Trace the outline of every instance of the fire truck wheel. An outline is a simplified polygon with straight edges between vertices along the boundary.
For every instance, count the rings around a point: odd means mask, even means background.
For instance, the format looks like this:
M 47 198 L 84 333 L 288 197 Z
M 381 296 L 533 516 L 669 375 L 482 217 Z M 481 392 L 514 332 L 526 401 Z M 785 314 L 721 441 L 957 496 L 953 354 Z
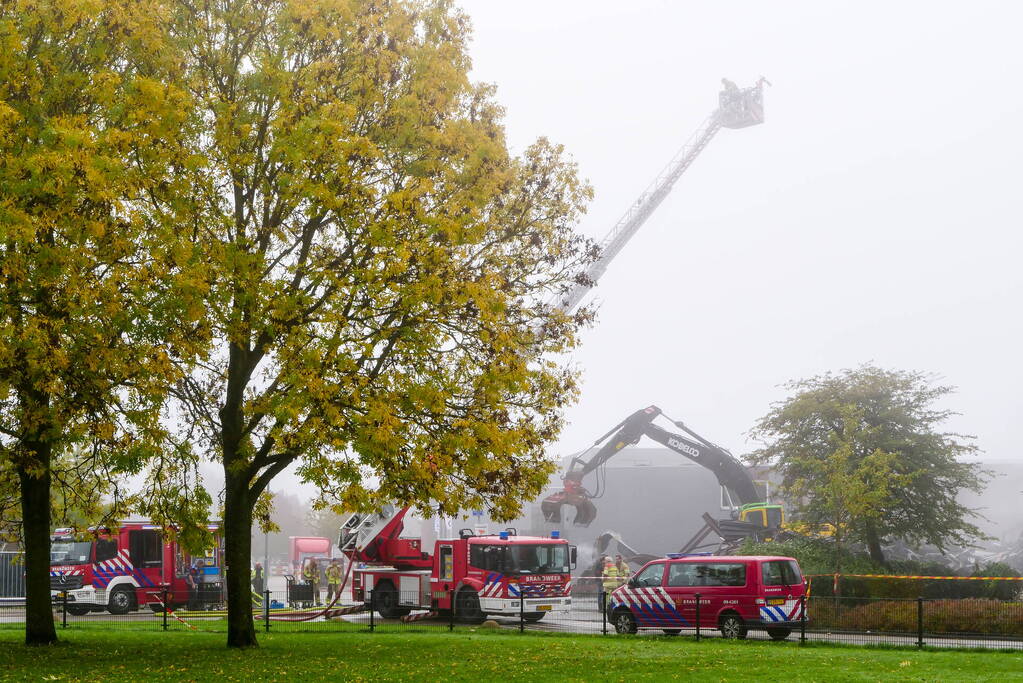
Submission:
M 125 586 L 118 586 L 110 593 L 108 604 L 108 610 L 111 614 L 120 615 L 126 614 L 135 607 L 135 599 L 134 590 Z
M 745 639 L 747 634 L 747 629 L 742 619 L 735 613 L 722 615 L 719 620 L 719 629 L 723 638 L 734 639 Z
M 89 613 L 92 610 L 88 607 L 73 606 L 68 606 L 66 611 L 70 614 L 74 616 L 83 616 Z
M 383 581 L 376 588 L 374 598 L 377 612 L 384 618 L 399 618 L 410 613 L 411 609 L 407 608 L 399 607 L 399 595 L 393 584 L 388 581 Z
M 523 614 L 524 621 L 533 623 L 538 622 L 545 616 L 546 612 L 535 612 L 531 613 L 527 613 Z
M 768 628 L 767 632 L 771 639 L 777 641 L 785 640 L 791 633 L 792 629 L 783 627 L 776 627 L 774 628 Z
M 637 633 L 637 625 L 633 614 L 627 610 L 623 610 L 615 614 L 613 621 L 616 632 L 620 634 L 633 634 Z
M 458 591 L 456 598 L 456 602 L 457 616 L 463 621 L 471 623 L 482 623 L 485 619 L 485 615 L 482 611 L 480 604 L 478 593 L 471 588 L 465 587 Z

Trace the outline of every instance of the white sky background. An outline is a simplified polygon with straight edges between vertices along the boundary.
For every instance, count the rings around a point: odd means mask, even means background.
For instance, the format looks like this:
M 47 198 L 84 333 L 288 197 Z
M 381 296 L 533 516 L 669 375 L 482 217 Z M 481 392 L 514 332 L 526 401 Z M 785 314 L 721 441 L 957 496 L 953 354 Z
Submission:
M 765 93 L 766 124 L 746 129 L 721 131 L 603 277 L 598 287 L 599 319 L 572 358 L 584 372 L 581 400 L 567 411 L 569 425 L 550 453 L 559 456 L 580 450 L 636 409 L 653 404 L 739 455 L 753 448 L 745 433 L 786 392 L 778 386 L 789 380 L 872 361 L 884 367 L 933 372 L 960 389 L 946 405 L 963 413 L 949 427 L 976 435 L 986 460 L 1023 460 L 1018 441 L 1023 406 L 1021 193 L 1023 182 L 1022 2 L 677 2 L 669 0 L 459 0 L 475 25 L 474 79 L 497 83 L 510 143 L 519 152 L 541 134 L 565 145 L 597 192 L 581 230 L 599 240 L 716 105 L 721 76 L 747 87 L 763 74 L 774 84 Z M 314 493 L 288 471 L 273 483 L 273 490 Z
M 511 145 L 519 152 L 541 134 L 565 145 L 597 192 L 581 230 L 597 239 L 603 236 L 715 105 L 722 75 L 747 87 L 762 74 L 774 83 L 765 93 L 766 125 L 720 132 L 613 264 L 596 289 L 601 313 L 573 359 L 584 372 L 582 396 L 554 454 L 577 451 L 636 409 L 652 404 L 738 454 L 754 448 L 744 434 L 783 392 L 781 382 L 872 361 L 884 367 L 934 372 L 960 389 L 946 405 L 963 413 L 950 427 L 977 435 L 986 460 L 1017 460 L 1023 372 L 1020 357 L 1023 240 L 1020 215 L 1023 145 L 1023 50 L 1020 45 L 1023 2 L 745 2 L 460 0 L 474 22 L 474 79 L 497 83 Z

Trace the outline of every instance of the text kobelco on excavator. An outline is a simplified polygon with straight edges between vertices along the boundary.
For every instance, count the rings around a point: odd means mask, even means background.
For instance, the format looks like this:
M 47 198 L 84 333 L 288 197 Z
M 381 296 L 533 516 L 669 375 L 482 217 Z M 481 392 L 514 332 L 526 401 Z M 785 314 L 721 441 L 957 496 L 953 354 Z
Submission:
M 695 458 L 699 458 L 700 454 L 698 450 L 675 438 L 669 438 L 667 445 L 677 451 L 691 456 Z

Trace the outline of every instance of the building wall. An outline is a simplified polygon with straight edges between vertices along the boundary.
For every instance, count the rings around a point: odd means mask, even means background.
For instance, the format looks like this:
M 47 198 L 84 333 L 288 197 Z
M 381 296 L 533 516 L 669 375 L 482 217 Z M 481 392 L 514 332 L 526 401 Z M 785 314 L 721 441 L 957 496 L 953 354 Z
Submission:
M 570 458 L 565 460 L 545 491 L 539 498 L 526 504 L 521 518 L 505 523 L 467 515 L 465 519 L 451 520 L 450 528 L 456 535 L 459 528 L 482 524 L 493 534 L 509 525 L 523 534 L 546 536 L 555 529 L 580 548 L 580 565 L 590 564 L 596 537 L 612 530 L 638 552 L 656 555 L 677 551 L 703 527 L 702 513 L 706 512 L 717 519 L 729 517 L 730 512 L 721 507 L 720 486 L 710 471 L 686 460 L 668 449 L 627 447 L 606 464 L 603 495 L 593 501 L 598 514 L 590 527 L 575 527 L 571 523 L 575 510 L 565 506 L 562 524 L 549 524 L 544 520 L 539 504 L 546 496 L 561 488 L 560 475 Z M 996 475 L 981 495 L 963 492 L 961 499 L 969 508 L 977 508 L 985 518 L 977 522 L 984 531 L 1006 543 L 1016 543 L 1023 532 L 1023 514 L 1019 511 L 1023 496 L 1023 463 L 987 463 L 985 467 L 994 471 Z M 410 520 L 406 527 L 406 535 L 413 536 L 422 533 L 425 548 L 431 551 L 434 538 L 448 536 L 443 522 Z M 582 483 L 591 492 L 598 490 L 596 473 L 591 473 Z M 709 538 L 711 549 L 716 545 L 716 538 Z M 439 535 L 434 531 L 437 526 L 442 530 Z M 753 475 L 758 480 L 764 475 Z

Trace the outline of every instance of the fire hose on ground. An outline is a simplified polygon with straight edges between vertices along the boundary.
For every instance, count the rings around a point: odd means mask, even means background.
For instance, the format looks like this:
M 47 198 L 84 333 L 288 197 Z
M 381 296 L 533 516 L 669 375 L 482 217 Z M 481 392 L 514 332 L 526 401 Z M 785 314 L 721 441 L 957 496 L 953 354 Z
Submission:
M 322 610 L 312 612 L 294 611 L 279 613 L 268 618 L 273 621 L 290 622 L 299 622 L 310 621 L 321 617 L 332 618 L 367 610 L 368 606 L 364 604 L 338 608 L 334 608 L 346 585 L 354 563 L 350 561 L 346 573 L 333 598 Z

